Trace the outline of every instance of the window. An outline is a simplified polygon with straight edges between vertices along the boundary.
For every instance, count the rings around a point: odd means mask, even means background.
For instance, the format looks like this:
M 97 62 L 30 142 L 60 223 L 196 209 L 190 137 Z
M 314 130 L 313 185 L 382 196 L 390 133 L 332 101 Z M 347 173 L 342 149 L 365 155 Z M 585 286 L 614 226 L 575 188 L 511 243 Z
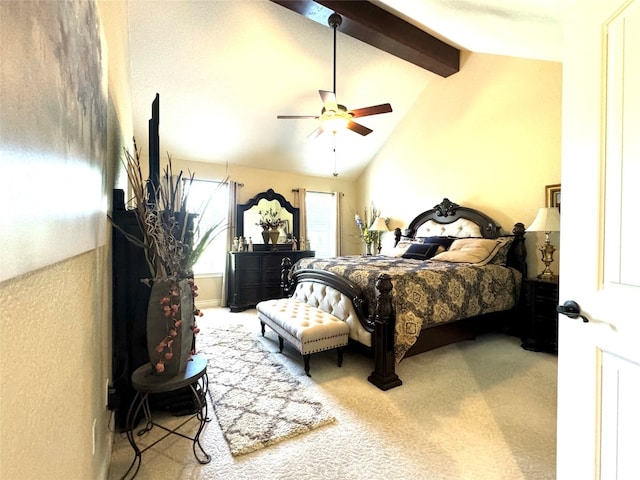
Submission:
M 220 274 L 224 272 L 226 259 L 227 241 L 224 225 L 228 223 L 228 191 L 227 184 L 215 181 L 195 180 L 191 183 L 188 199 L 187 210 L 198 212 L 204 211 L 200 223 L 201 228 L 222 223 L 218 234 L 194 266 L 194 274 L 198 275 L 207 274 Z M 199 233 L 195 231 L 196 239 Z
M 333 257 L 337 256 L 337 238 L 336 198 L 334 193 L 316 192 L 307 191 L 305 205 L 306 211 L 307 233 L 311 248 L 315 253 L 316 257 Z

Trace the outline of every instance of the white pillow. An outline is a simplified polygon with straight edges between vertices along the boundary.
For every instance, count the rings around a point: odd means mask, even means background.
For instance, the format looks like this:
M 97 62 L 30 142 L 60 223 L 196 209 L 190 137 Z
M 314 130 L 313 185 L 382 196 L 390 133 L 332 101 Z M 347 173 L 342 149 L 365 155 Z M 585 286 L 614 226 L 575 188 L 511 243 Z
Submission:
M 451 245 L 448 250 L 432 257 L 431 260 L 440 261 L 445 261 L 455 263 L 469 263 L 477 265 L 486 265 L 499 251 L 502 246 L 506 243 L 506 239 L 464 238 L 455 240 Z
M 396 257 L 402 257 L 412 243 L 422 243 L 418 242 L 409 240 L 401 240 L 395 247 L 391 248 L 382 249 L 381 253 L 383 256 Z

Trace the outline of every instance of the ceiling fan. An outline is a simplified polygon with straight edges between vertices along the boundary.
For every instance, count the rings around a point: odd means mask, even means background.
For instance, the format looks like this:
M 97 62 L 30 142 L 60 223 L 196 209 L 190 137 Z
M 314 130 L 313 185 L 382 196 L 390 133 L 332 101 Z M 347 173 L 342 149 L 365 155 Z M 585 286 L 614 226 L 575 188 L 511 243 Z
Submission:
M 367 127 L 353 121 L 352 119 L 362 117 L 379 114 L 392 112 L 391 105 L 388 103 L 356 109 L 348 110 L 346 106 L 337 103 L 336 96 L 336 41 L 337 27 L 341 25 L 342 21 L 342 17 L 338 14 L 334 12 L 328 19 L 328 24 L 333 30 L 334 39 L 333 62 L 333 91 L 318 90 L 323 104 L 320 115 L 278 115 L 277 119 L 302 119 L 311 118 L 319 120 L 320 124 L 309 136 L 309 138 L 314 138 L 325 131 L 336 133 L 340 129 L 346 128 L 359 134 L 364 136 L 374 131 Z

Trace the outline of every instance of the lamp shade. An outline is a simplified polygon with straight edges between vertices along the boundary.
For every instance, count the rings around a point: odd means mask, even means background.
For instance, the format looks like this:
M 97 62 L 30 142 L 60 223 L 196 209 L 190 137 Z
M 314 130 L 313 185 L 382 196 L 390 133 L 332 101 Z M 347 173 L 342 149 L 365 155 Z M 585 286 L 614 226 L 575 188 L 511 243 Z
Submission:
M 526 230 L 536 232 L 556 232 L 560 231 L 560 216 L 558 208 L 554 207 L 549 207 L 545 208 L 540 208 L 534 220 Z
M 374 220 L 374 221 L 370 227 L 369 230 L 374 231 L 388 231 L 388 229 L 385 222 L 385 219 L 379 216 Z

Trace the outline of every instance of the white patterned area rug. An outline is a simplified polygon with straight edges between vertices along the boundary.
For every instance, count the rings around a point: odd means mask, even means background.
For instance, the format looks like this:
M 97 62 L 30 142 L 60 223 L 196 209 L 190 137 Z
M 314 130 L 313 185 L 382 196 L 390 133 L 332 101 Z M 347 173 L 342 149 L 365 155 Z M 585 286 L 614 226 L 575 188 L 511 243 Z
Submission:
M 271 357 L 275 354 L 265 350 L 254 334 L 241 325 L 226 324 L 203 329 L 197 337 L 197 350 L 208 359 L 209 391 L 218 421 L 231 452 L 235 456 L 252 452 L 335 421 L 335 417 L 329 413 L 321 400 L 317 398 L 281 364 Z

